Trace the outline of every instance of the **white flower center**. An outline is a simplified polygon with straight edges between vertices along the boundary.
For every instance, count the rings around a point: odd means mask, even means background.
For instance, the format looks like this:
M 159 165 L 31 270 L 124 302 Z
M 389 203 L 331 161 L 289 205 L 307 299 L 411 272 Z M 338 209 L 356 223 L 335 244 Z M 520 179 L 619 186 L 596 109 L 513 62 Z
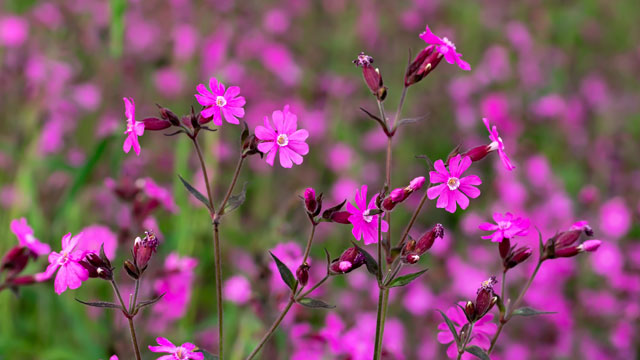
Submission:
M 367 211 L 363 212 L 363 219 L 368 223 L 370 223 L 373 219 L 373 215 L 369 215 L 369 210 L 365 210 Z
M 285 134 L 280 134 L 279 136 L 278 134 L 277 141 L 276 139 L 278 145 L 281 146 L 287 146 L 289 141 L 287 135 Z
M 509 221 L 501 221 L 497 223 L 498 227 L 502 230 L 505 230 L 510 228 L 511 226 L 511 222 Z
M 25 238 L 26 242 L 29 243 L 34 243 L 36 239 L 35 238 L 32 234 L 27 234 Z
M 450 177 L 447 182 L 447 185 L 451 191 L 456 190 L 460 185 L 460 181 L 458 178 L 454 177 Z
M 448 46 L 454 49 L 455 51 L 456 47 L 455 44 L 452 42 L 446 37 L 442 38 L 442 41 Z
M 69 263 L 69 256 L 68 252 L 63 252 L 62 251 L 61 256 L 58 261 L 58 263 L 61 265 L 65 265 L 68 261 Z
M 216 101 L 216 105 L 219 107 L 223 107 L 227 104 L 227 100 L 222 96 L 217 96 Z

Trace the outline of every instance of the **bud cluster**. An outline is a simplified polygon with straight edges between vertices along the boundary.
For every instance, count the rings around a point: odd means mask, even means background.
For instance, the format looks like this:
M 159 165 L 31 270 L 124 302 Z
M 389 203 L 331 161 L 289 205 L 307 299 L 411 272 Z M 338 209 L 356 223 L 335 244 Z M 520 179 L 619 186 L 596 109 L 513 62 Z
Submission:
M 425 182 L 425 178 L 421 176 L 422 177 L 417 177 L 412 180 L 409 185 L 403 188 L 397 188 L 391 191 L 391 193 L 383 200 L 381 205 L 382 209 L 386 211 L 390 211 L 399 203 L 403 201 L 409 197 L 412 193 L 418 190 L 423 186 Z
M 498 301 L 498 298 L 493 289 L 497 282 L 496 277 L 492 276 L 491 278 L 483 282 L 477 292 L 475 303 L 468 301 L 465 306 L 464 311 L 466 316 L 470 323 L 474 322 L 480 319 L 492 309 Z
M 568 231 L 560 232 L 546 242 L 544 246 L 542 260 L 564 257 L 572 257 L 577 255 L 582 252 L 593 252 L 597 250 L 601 244 L 601 240 L 588 240 L 580 244 L 578 244 L 580 238 L 583 233 L 587 236 L 593 236 L 593 229 L 585 222 L 581 222 L 574 224 Z
M 356 269 L 361 266 L 365 263 L 365 256 L 361 253 L 357 247 L 351 247 L 344 251 L 338 259 L 332 261 L 329 267 L 329 270 L 332 275 L 343 274 L 350 272 Z
M 499 244 L 499 249 L 500 255 L 503 261 L 503 267 L 504 271 L 513 268 L 527 260 L 532 254 L 532 250 L 530 247 L 526 246 L 517 247 L 517 245 L 510 246 L 510 238 L 504 238 Z
M 437 237 L 438 238 L 443 238 L 444 234 L 444 227 L 438 223 L 429 231 L 424 234 L 418 241 L 411 239 L 406 243 L 402 250 L 401 258 L 404 263 L 413 264 L 419 261 L 421 255 L 428 251 L 433 245 Z

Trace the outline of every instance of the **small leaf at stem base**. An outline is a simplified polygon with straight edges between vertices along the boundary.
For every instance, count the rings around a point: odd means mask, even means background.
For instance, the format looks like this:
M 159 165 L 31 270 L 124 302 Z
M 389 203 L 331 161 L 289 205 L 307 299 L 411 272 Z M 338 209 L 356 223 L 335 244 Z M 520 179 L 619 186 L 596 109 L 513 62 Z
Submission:
M 512 314 L 512 316 L 532 316 L 550 314 L 554 314 L 557 312 L 551 312 L 539 311 L 529 307 L 523 307 L 521 308 L 515 309 Z
M 209 202 L 207 198 L 183 178 L 179 175 L 178 175 L 185 188 L 198 200 L 203 203 L 206 207 L 210 209 Z
M 333 305 L 328 304 L 321 300 L 310 298 L 305 298 L 298 300 L 299 304 L 309 308 L 318 308 L 331 309 L 336 307 Z
M 465 351 L 475 356 L 480 359 L 485 360 L 490 360 L 490 358 L 488 354 L 481 348 L 475 345 L 470 345 L 472 346 L 466 346 Z
M 282 279 L 287 286 L 291 289 L 293 290 L 296 284 L 296 281 L 292 273 L 288 267 L 279 259 L 273 254 L 274 253 L 269 252 L 272 257 L 276 263 L 277 267 Z
M 111 308 L 118 309 L 122 310 L 122 306 L 114 303 L 101 301 L 91 302 L 87 302 L 80 300 L 76 298 L 75 300 L 82 304 L 93 307 L 104 308 Z
M 411 282 L 427 271 L 429 269 L 425 269 L 423 270 L 415 273 L 409 274 L 395 278 L 388 286 L 388 288 L 402 286 L 409 284 Z
M 242 189 L 240 193 L 236 195 L 230 196 L 228 201 L 226 205 L 225 204 L 224 212 L 225 214 L 234 210 L 243 204 L 246 199 L 246 190 L 247 182 L 245 182 Z

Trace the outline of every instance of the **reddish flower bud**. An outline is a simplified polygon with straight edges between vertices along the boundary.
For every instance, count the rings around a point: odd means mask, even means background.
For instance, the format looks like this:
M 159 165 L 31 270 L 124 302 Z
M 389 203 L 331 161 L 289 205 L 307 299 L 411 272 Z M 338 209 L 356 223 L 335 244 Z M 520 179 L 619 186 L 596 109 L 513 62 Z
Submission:
M 15 246 L 5 254 L 0 265 L 0 271 L 7 271 L 6 277 L 9 278 L 13 277 L 19 274 L 26 266 L 28 262 L 30 256 L 36 257 L 28 248 L 20 246 Z
M 89 277 L 94 278 L 100 278 L 109 281 L 113 279 L 113 270 L 108 263 L 104 261 L 101 256 L 94 253 L 89 253 L 84 260 L 80 261 L 80 264 L 87 269 L 89 273 Z
M 442 225 L 438 223 L 429 231 L 422 236 L 418 241 L 416 247 L 416 252 L 418 255 L 422 255 L 432 247 L 434 243 L 436 238 L 443 238 L 444 234 L 444 229 Z
M 397 188 L 391 191 L 391 192 L 383 201 L 381 205 L 382 209 L 386 211 L 390 211 L 399 203 L 403 201 L 409 197 L 414 191 L 418 190 L 422 187 L 425 182 L 425 177 L 415 177 L 406 188 Z
M 176 126 L 180 126 L 180 120 L 178 116 L 170 110 L 161 106 L 157 104 L 156 105 L 160 111 L 161 117 L 163 120 L 167 120 L 171 125 Z M 145 131 L 146 129 L 146 123 L 145 125 Z
M 473 148 L 462 154 L 464 158 L 464 156 L 469 156 L 473 163 L 474 162 L 479 161 L 485 157 L 492 151 L 492 147 L 489 145 L 482 145 Z
M 510 240 L 509 238 L 503 238 L 501 242 L 499 244 L 499 252 L 502 259 L 505 259 L 509 253 L 511 249 Z
M 139 279 L 140 275 L 139 271 L 135 265 L 128 260 L 125 260 L 123 267 L 127 273 L 131 278 L 135 280 Z
M 156 131 L 163 130 L 168 128 L 171 127 L 171 123 L 168 121 L 152 117 L 150 118 L 146 118 L 141 121 L 144 123 L 144 128 L 145 130 Z
M 383 82 L 379 69 L 372 67 L 371 65 L 373 62 L 373 58 L 361 52 L 358 56 L 353 62 L 357 66 L 362 68 L 363 74 L 364 79 L 366 84 L 374 95 L 381 101 L 386 98 L 386 87 L 384 87 Z
M 330 272 L 335 275 L 336 274 L 344 274 L 356 269 L 364 264 L 365 258 L 363 254 L 355 246 L 344 251 L 340 257 L 332 262 L 330 266 Z
M 313 216 L 317 216 L 321 210 L 322 198 L 322 194 L 316 198 L 316 194 L 314 188 L 307 188 L 304 193 L 304 197 L 305 207 L 308 213 Z
M 515 245 L 509 252 L 503 261 L 503 265 L 505 269 L 510 269 L 516 266 L 525 261 L 531 256 L 532 252 L 531 248 L 525 246 L 516 249 Z
M 595 252 L 600 246 L 602 241 L 598 240 L 588 240 L 579 246 L 579 247 L 581 251 L 591 252 Z
M 137 237 L 134 243 L 133 253 L 134 255 L 134 263 L 141 273 L 144 271 L 148 263 L 152 256 L 156 252 L 159 243 L 154 233 L 150 230 L 145 232 L 145 236 L 142 240 L 140 237 Z
M 305 286 L 308 282 L 309 276 L 309 265 L 305 263 L 299 266 L 296 272 L 296 277 L 298 281 L 301 286 Z
M 472 301 L 467 301 L 466 305 L 465 303 L 464 311 L 467 318 L 471 323 L 474 320 L 475 316 L 475 307 Z
M 575 224 L 568 230 L 555 235 L 555 236 L 547 241 L 544 247 L 544 254 L 543 259 L 549 259 L 561 257 L 572 257 L 584 251 L 595 251 L 599 247 L 599 243 L 591 242 L 585 246 L 584 244 L 578 245 L 575 244 L 579 239 L 583 232 L 588 236 L 593 236 L 593 230 L 584 220 Z
M 407 69 L 404 80 L 405 86 L 410 86 L 420 81 L 438 65 L 442 58 L 436 50 L 434 45 L 429 45 L 418 53 Z
M 483 282 L 481 286 L 478 290 L 475 305 L 475 315 L 474 320 L 480 319 L 496 304 L 497 300 L 493 288 L 497 281 L 495 276 L 492 276 L 491 278 Z
M 330 218 L 333 222 L 344 224 L 350 224 L 349 220 L 347 219 L 352 215 L 347 211 L 340 211 L 332 214 Z

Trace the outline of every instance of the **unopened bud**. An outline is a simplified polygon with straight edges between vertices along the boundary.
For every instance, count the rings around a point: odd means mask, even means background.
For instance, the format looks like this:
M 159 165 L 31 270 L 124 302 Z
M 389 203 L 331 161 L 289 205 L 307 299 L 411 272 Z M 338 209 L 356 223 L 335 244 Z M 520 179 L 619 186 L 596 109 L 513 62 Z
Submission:
M 101 278 L 109 281 L 113 279 L 113 272 L 109 265 L 104 261 L 101 257 L 94 253 L 89 253 L 80 263 L 89 273 L 89 277 L 94 278 Z
M 383 81 L 379 69 L 375 68 L 371 65 L 373 62 L 373 58 L 361 52 L 358 56 L 353 62 L 357 66 L 362 68 L 363 74 L 364 79 L 366 84 L 372 93 L 381 101 L 386 98 L 386 87 L 384 87 Z
M 167 120 L 171 125 L 176 126 L 180 126 L 180 120 L 178 116 L 170 110 L 161 106 L 157 104 L 158 108 L 159 108 L 162 119 Z M 146 124 L 145 126 L 145 131 L 146 129 Z
M 601 244 L 601 240 L 587 240 L 579 246 L 580 250 L 583 251 L 590 252 L 594 252 L 599 248 Z
M 444 234 L 444 229 L 442 224 L 436 224 L 433 228 L 422 236 L 418 241 L 416 247 L 416 252 L 418 255 L 422 255 L 432 247 L 437 237 L 438 238 L 443 238 Z
M 443 56 L 439 56 L 439 52 L 435 51 L 435 45 L 429 45 L 418 53 L 407 69 L 404 80 L 405 86 L 410 86 L 420 81 L 438 65 Z
M 359 267 L 365 263 L 365 257 L 355 246 L 344 251 L 341 256 L 330 265 L 330 272 L 334 274 L 342 274 L 347 273 Z
M 501 242 L 499 244 L 499 252 L 502 259 L 505 259 L 511 249 L 510 240 L 509 238 L 503 238 Z
M 123 266 L 125 270 L 130 277 L 135 280 L 139 279 L 140 275 L 138 270 L 136 266 L 131 262 L 129 260 L 125 260 L 124 264 Z
M 296 272 L 296 277 L 298 281 L 301 286 L 305 286 L 308 282 L 309 276 L 309 265 L 305 263 L 299 266 Z
M 384 200 L 381 205 L 382 209 L 389 211 L 393 209 L 397 204 L 407 199 L 413 192 L 418 190 L 422 187 L 425 182 L 425 178 L 421 176 L 422 177 L 417 177 L 412 180 L 409 185 L 403 188 L 397 188 L 391 191 L 391 193 Z
M 321 210 L 322 198 L 322 194 L 316 198 L 316 194 L 314 188 L 307 188 L 304 193 L 304 197 L 305 207 L 308 213 L 313 216 L 317 216 Z
M 467 318 L 470 322 L 474 321 L 475 319 L 475 307 L 472 301 L 467 301 L 466 305 L 465 303 L 464 311 Z
M 168 121 L 160 119 L 153 117 L 149 118 L 146 118 L 141 121 L 144 123 L 144 128 L 145 130 L 156 131 L 163 130 L 168 128 L 171 127 L 171 123 Z
M 475 305 L 475 319 L 480 319 L 496 304 L 497 300 L 493 288 L 497 281 L 495 276 L 492 276 L 491 278 L 483 282 L 481 286 L 478 290 Z
M 527 260 L 532 254 L 531 248 L 524 246 L 526 247 L 522 247 L 515 249 L 511 249 L 508 254 L 503 261 L 503 265 L 505 269 L 511 269 Z
M 463 157 L 468 156 L 472 161 L 473 162 L 479 161 L 485 157 L 492 151 L 492 147 L 489 145 L 482 145 L 473 148 L 462 154 Z
M 140 271 L 141 273 L 146 269 L 148 263 L 152 256 L 156 252 L 159 243 L 153 231 L 150 230 L 145 232 L 145 237 L 143 238 L 138 237 L 135 239 L 133 251 L 134 257 L 134 263 Z
M 332 214 L 330 218 L 333 222 L 344 224 L 350 224 L 350 221 L 348 220 L 351 215 L 348 211 L 340 211 Z
M 253 134 L 251 134 L 243 141 L 242 145 L 243 153 L 242 151 L 243 157 L 260 153 L 261 154 L 257 147 L 258 143 L 258 141 L 257 137 Z
M 13 277 L 19 274 L 26 266 L 28 262 L 29 257 L 33 253 L 28 248 L 20 246 L 15 246 L 5 254 L 0 265 L 0 271 L 7 271 L 7 278 Z M 35 259 L 35 254 L 33 254 L 33 255 Z

